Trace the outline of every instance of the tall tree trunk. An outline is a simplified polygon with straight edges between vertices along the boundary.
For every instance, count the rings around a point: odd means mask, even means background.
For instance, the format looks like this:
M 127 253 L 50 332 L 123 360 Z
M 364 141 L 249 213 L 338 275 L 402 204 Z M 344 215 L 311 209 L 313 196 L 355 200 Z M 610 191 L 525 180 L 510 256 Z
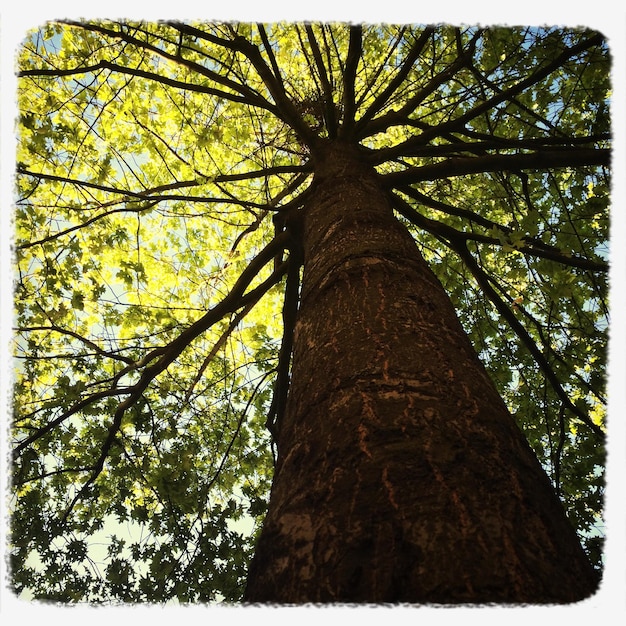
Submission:
M 287 406 L 278 435 L 279 456 L 267 515 L 249 575 L 245 599 L 251 602 L 455 602 L 571 602 L 588 596 L 597 588 L 595 576 L 540 464 L 508 412 L 459 323 L 449 298 L 422 258 L 412 238 L 395 217 L 374 171 L 360 161 L 357 149 L 336 141 L 317 150 L 314 195 L 306 208 L 303 239 L 305 261 L 300 309 L 295 331 L 292 379 Z

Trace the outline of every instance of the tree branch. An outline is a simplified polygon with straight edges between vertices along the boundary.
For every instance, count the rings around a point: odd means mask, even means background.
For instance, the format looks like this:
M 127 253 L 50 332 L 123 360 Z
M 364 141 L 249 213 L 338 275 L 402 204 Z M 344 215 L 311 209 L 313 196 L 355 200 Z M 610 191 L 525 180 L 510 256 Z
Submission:
M 237 36 L 233 42 L 233 48 L 243 53 L 251 63 L 274 99 L 278 108 L 276 114 L 280 118 L 287 123 L 306 144 L 310 145 L 315 141 L 315 136 L 285 92 L 282 81 L 277 79 L 265 62 L 258 47 L 243 37 Z
M 293 345 L 295 324 L 298 310 L 300 290 L 300 268 L 303 261 L 300 249 L 301 242 L 292 241 L 292 251 L 288 260 L 288 269 L 283 307 L 283 336 L 280 349 L 276 380 L 271 404 L 267 418 L 266 425 L 276 443 L 278 439 L 282 419 L 285 410 L 289 387 L 289 375 Z
M 130 392 L 126 399 L 118 404 L 98 459 L 93 466 L 91 475 L 77 493 L 66 510 L 62 520 L 64 523 L 74 506 L 101 474 L 116 437 L 121 428 L 125 412 L 134 405 L 154 378 L 169 366 L 192 340 L 226 315 L 259 300 L 271 287 L 277 284 L 287 269 L 287 262 L 283 263 L 262 283 L 244 296 L 242 292 L 255 275 L 271 258 L 266 258 L 270 250 L 274 254 L 275 245 L 279 238 L 277 238 L 258 255 L 243 272 L 233 289 L 220 303 L 168 345 L 160 359 L 153 365 L 146 367 L 137 383 L 129 388 Z M 240 280 L 248 271 L 247 280 Z M 251 266 L 255 266 L 255 271 L 248 272 Z
M 592 422 L 590 418 L 572 402 L 546 358 L 525 328 L 519 321 L 512 310 L 500 297 L 492 286 L 487 275 L 478 264 L 464 242 L 451 242 L 454 250 L 459 254 L 485 294 L 494 305 L 500 314 L 514 331 L 529 351 L 538 365 L 565 406 L 582 422 L 586 425 L 603 441 L 606 435 L 601 428 Z
M 413 209 L 403 200 L 394 194 L 391 194 L 392 201 L 398 210 L 413 223 L 419 227 L 426 227 L 432 234 L 458 254 L 475 278 L 478 284 L 500 314 L 504 318 L 527 348 L 565 406 L 595 433 L 604 440 L 605 435 L 601 428 L 594 424 L 586 414 L 577 407 L 570 399 L 547 360 L 525 328 L 517 318 L 512 310 L 501 298 L 492 286 L 489 278 L 485 271 L 480 267 L 467 247 L 467 238 L 466 233 L 461 233 L 448 226 L 422 216 Z
M 523 245 L 516 247 L 519 252 L 551 260 L 567 266 L 577 267 L 594 272 L 608 272 L 609 268 L 607 263 L 599 262 L 574 255 L 565 255 L 559 249 L 533 237 L 524 236 L 522 240 Z M 497 223 L 468 210 L 452 206 L 428 197 L 411 187 L 400 187 L 399 191 L 422 204 L 452 216 L 461 217 L 470 223 L 474 223 L 490 230 L 495 228 L 507 235 L 511 235 L 515 231 L 508 226 Z M 410 215 L 408 209 L 400 210 L 402 214 L 416 225 L 420 222 L 423 227 L 430 232 L 434 232 L 435 224 L 440 225 L 439 221 L 429 220 L 410 207 L 412 211 Z M 499 246 L 503 245 L 499 239 L 490 236 L 458 231 L 447 226 L 446 227 L 454 231 L 455 235 L 466 239 Z M 397 194 L 392 194 L 392 198 L 398 198 Z
M 62 328 L 53 323 L 49 326 L 43 326 L 21 327 L 13 328 L 14 332 L 35 332 L 39 331 L 44 332 L 55 332 L 63 335 L 67 335 L 76 339 L 94 351 L 94 353 L 100 356 L 124 362 L 128 365 L 133 364 L 133 359 L 129 357 L 110 351 L 105 350 L 89 339 L 69 329 Z
M 423 87 L 414 95 L 397 111 L 393 110 L 377 119 L 371 120 L 368 124 L 363 125 L 359 134 L 360 139 L 382 132 L 395 125 L 400 125 L 411 122 L 408 117 L 427 97 L 433 93 L 444 83 L 452 78 L 458 71 L 467 66 L 472 55 L 478 38 L 482 30 L 474 34 L 467 51 L 459 56 L 446 70 L 439 72 Z M 422 137 L 424 133 L 415 138 L 423 145 Z M 400 146 L 412 142 L 411 138 Z M 436 128 L 442 128 L 448 125 L 442 124 Z M 386 149 L 393 150 L 395 147 Z
M 139 361 L 124 368 L 117 378 L 141 367 L 145 367 L 138 382 L 128 388 L 103 390 L 79 401 L 54 420 L 38 430 L 15 447 L 14 456 L 18 456 L 22 450 L 61 423 L 84 408 L 106 397 L 126 394 L 127 398 L 118 405 L 105 447 L 108 455 L 115 434 L 119 429 L 124 412 L 140 397 L 152 380 L 167 368 L 193 340 L 228 314 L 246 306 L 251 302 L 255 302 L 280 280 L 287 268 L 285 263 L 276 268 L 270 276 L 256 288 L 244 295 L 244 291 L 261 269 L 274 258 L 278 250 L 288 245 L 289 236 L 286 231 L 275 237 L 249 264 L 241 274 L 230 292 L 216 305 L 167 345 L 154 349 Z M 102 468 L 99 461 L 96 465 L 99 474 Z
M 308 41 L 311 48 L 322 85 L 324 93 L 326 126 L 327 130 L 331 139 L 335 137 L 336 133 L 336 128 L 335 109 L 333 99 L 333 91 L 330 83 L 328 77 L 324 63 L 312 26 L 309 24 L 305 24 Z
M 369 132 L 366 128 L 376 113 L 380 111 L 399 87 L 405 80 L 430 37 L 435 31 L 435 27 L 427 27 L 422 32 L 419 37 L 415 40 L 403 62 L 394 78 L 389 82 L 385 89 L 377 95 L 372 103 L 358 121 L 355 127 L 355 135 L 359 137 L 366 136 Z M 378 118 L 382 120 L 385 118 Z
M 79 28 L 96 32 L 131 43 L 141 49 L 148 50 L 174 63 L 185 67 L 212 80 L 216 83 L 229 88 L 243 96 L 243 100 L 237 100 L 247 104 L 260 107 L 276 113 L 275 108 L 257 92 L 247 86 L 232 80 L 200 64 L 185 59 L 179 55 L 169 53 L 158 47 L 124 32 L 111 30 L 99 24 L 62 20 L 61 23 Z M 231 94 L 219 90 L 220 97 L 227 97 Z
M 602 43 L 603 39 L 602 34 L 596 34 L 574 46 L 565 50 L 550 63 L 538 69 L 529 76 L 507 89 L 500 92 L 491 98 L 477 105 L 464 114 L 449 121 L 431 127 L 420 134 L 410 138 L 390 148 L 380 150 L 377 162 L 381 162 L 404 155 L 406 151 L 412 150 L 419 146 L 427 145 L 432 139 L 443 136 L 451 132 L 462 132 L 467 123 L 501 103 L 517 95 L 529 87 L 539 82 L 558 69 L 571 58 L 590 48 Z M 395 123 L 403 124 L 406 116 L 392 111 L 389 116 L 391 122 L 387 127 Z M 368 126 L 368 135 L 379 131 L 375 120 Z
M 528 169 L 535 170 L 587 166 L 606 166 L 610 165 L 611 149 L 604 149 L 576 148 L 578 149 L 555 150 L 509 155 L 494 154 L 476 157 L 461 157 L 451 158 L 441 162 L 417 167 L 410 167 L 404 170 L 381 175 L 382 184 L 387 188 L 419 182 L 439 180 L 456 176 L 490 172 L 509 171 L 516 171 Z
M 264 25 L 262 23 L 258 23 L 257 26 L 264 48 L 269 59 L 271 64 L 274 75 L 278 85 L 284 90 L 284 85 L 280 71 L 273 50 L 269 41 L 267 35 Z
M 343 77 L 343 114 L 342 137 L 351 137 L 355 121 L 356 104 L 355 97 L 355 83 L 357 68 L 361 57 L 362 45 L 362 26 L 358 25 L 352 25 L 349 30 L 349 45 Z
M 401 157 L 430 157 L 463 156 L 470 154 L 485 156 L 490 151 L 511 150 L 520 153 L 525 150 L 542 151 L 557 150 L 585 146 L 590 149 L 599 143 L 608 142 L 611 138 L 609 134 L 601 134 L 576 137 L 550 137 L 515 139 L 493 136 L 476 141 L 465 141 L 457 138 L 453 135 L 449 135 L 449 143 L 445 143 L 433 145 L 417 145 L 403 153 Z M 415 125 L 421 128 L 430 128 L 430 126 L 407 119 L 407 125 Z M 378 152 L 373 152 L 369 160 L 373 157 L 378 161 Z M 481 134 L 467 132 L 468 136 L 480 136 Z
M 160 192 L 177 189 L 200 186 L 209 182 L 215 183 L 236 181 L 264 177 L 286 173 L 297 173 L 301 174 L 310 171 L 310 165 L 306 164 L 301 166 L 277 166 L 256 171 L 237 174 L 219 175 L 206 180 L 200 178 L 188 181 L 178 181 L 139 191 L 133 191 L 56 175 L 33 172 L 18 165 L 16 173 L 42 180 L 56 181 L 74 185 L 81 188 L 93 189 L 122 196 L 117 202 L 125 201 L 126 197 L 149 200 L 149 202 L 140 206 L 131 206 L 127 204 L 122 208 L 113 209 L 94 216 L 82 223 L 36 241 L 18 245 L 16 249 L 25 249 L 63 236 L 113 214 L 126 212 L 137 213 L 147 211 L 163 200 L 181 199 L 200 202 L 237 204 L 246 208 L 252 208 L 263 209 L 267 205 L 237 200 L 231 197 L 227 198 L 215 198 L 203 196 L 179 196 L 168 194 L 164 195 Z M 159 194 L 155 198 L 152 194 Z
M 46 69 L 24 70 L 17 73 L 18 77 L 48 76 L 52 77 L 67 76 L 107 69 L 111 71 L 151 80 L 173 88 L 216 96 L 230 101 L 259 107 L 275 113 L 274 106 L 257 96 L 253 98 L 249 95 L 239 95 L 203 85 L 181 81 L 158 74 L 135 68 L 129 68 L 106 60 L 102 60 L 97 64 L 83 68 L 79 67 L 65 70 Z

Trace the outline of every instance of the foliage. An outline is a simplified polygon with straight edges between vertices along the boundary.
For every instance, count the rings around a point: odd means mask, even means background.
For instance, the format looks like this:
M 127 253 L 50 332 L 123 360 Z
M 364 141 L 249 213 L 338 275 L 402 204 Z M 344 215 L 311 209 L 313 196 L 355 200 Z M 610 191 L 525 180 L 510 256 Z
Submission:
M 270 410 L 283 328 L 281 312 L 290 255 L 279 219 L 305 203 L 315 165 L 310 153 L 321 138 L 360 142 L 365 158 L 375 165 L 395 207 L 457 307 L 460 318 L 497 385 L 553 481 L 594 562 L 599 566 L 603 483 L 608 240 L 609 56 L 601 35 L 583 30 L 383 26 L 97 22 L 48 23 L 26 37 L 19 55 L 19 135 L 15 221 L 15 318 L 14 459 L 11 555 L 13 588 L 25 597 L 73 602 L 238 600 L 271 482 L 273 462 L 266 418 Z

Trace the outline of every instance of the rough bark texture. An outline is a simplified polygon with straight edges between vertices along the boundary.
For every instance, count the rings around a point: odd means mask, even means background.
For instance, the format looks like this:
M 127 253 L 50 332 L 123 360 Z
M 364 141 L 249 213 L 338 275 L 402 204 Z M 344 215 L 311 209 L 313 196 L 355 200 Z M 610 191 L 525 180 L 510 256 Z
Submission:
M 395 218 L 373 171 L 361 163 L 355 150 L 335 142 L 317 154 L 315 192 L 306 210 L 303 239 L 305 260 L 301 305 L 295 332 L 292 383 L 278 442 L 279 455 L 267 517 L 250 571 L 245 600 L 252 602 L 419 602 L 450 603 L 517 602 L 540 603 L 577 601 L 595 591 L 595 576 L 543 470 L 486 374 L 457 318 L 451 302 L 421 256 L 411 236 Z

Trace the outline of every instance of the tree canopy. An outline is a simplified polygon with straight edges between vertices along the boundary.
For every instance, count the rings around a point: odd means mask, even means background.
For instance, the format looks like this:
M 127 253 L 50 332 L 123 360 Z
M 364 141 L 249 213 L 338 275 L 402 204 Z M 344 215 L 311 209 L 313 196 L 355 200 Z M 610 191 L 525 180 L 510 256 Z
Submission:
M 15 276 L 12 536 L 12 586 L 18 594 L 66 602 L 239 600 L 273 476 L 271 426 L 290 367 L 283 343 L 283 311 L 293 297 L 287 276 L 296 263 L 282 223 L 306 201 L 314 174 L 310 151 L 319 141 L 337 139 L 359 144 L 368 162 L 375 166 L 394 206 L 455 305 L 461 321 L 506 402 L 549 475 L 595 566 L 601 567 L 607 328 L 610 58 L 603 35 L 586 29 L 371 25 L 68 21 L 46 24 L 26 37 L 18 55 L 19 113 L 14 244 Z

